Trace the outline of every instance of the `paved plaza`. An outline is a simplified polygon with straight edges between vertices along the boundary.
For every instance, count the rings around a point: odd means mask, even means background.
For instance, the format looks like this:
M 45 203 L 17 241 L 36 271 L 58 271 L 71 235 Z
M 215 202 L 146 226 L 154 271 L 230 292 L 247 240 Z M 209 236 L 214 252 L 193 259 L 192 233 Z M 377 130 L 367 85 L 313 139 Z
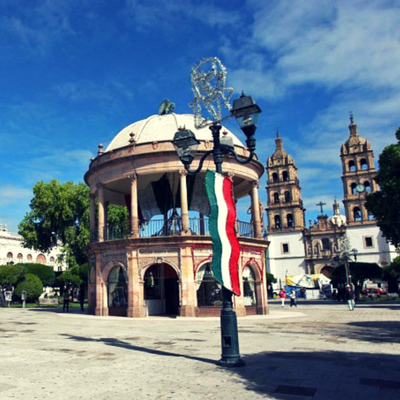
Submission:
M 142 319 L 131 319 L 115 317 L 96 317 L 76 312 L 66 313 L 36 309 L 0 309 L 0 399 L 70 399 L 313 399 L 336 400 L 346 398 L 353 400 L 385 397 L 392 399 L 400 399 L 400 303 L 378 302 L 364 303 L 351 312 L 343 304 L 327 302 L 300 302 L 297 308 L 281 307 L 279 302 L 273 300 L 270 304 L 270 315 L 239 318 L 240 347 L 246 366 L 241 368 L 225 369 L 214 364 L 220 357 L 219 318 L 208 319 L 153 317 Z

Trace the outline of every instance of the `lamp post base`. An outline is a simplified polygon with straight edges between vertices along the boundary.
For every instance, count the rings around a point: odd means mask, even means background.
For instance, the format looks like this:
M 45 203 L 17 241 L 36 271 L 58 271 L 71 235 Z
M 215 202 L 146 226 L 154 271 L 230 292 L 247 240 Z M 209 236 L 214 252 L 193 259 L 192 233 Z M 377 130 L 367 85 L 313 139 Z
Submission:
M 240 367 L 246 365 L 240 355 L 237 322 L 236 312 L 232 308 L 232 292 L 224 288 L 223 289 L 223 306 L 220 319 L 221 325 L 221 341 L 222 357 L 216 364 L 220 366 L 229 368 Z

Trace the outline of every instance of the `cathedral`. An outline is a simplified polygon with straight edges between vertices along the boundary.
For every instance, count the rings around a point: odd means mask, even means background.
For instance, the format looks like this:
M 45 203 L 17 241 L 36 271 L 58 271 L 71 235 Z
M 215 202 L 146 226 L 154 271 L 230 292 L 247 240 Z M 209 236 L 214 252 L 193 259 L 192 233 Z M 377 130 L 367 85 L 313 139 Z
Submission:
M 322 274 L 329 276 L 331 271 L 335 266 L 333 259 L 338 253 L 341 239 L 346 236 L 351 244 L 350 256 L 360 262 L 376 263 L 382 267 L 388 265 L 398 254 L 395 248 L 386 241 L 376 223 L 374 217 L 365 207 L 366 195 L 378 191 L 379 187 L 373 179 L 376 173 L 371 145 L 368 141 L 359 135 L 353 116 L 350 116 L 349 137 L 341 146 L 340 155 L 342 167 L 343 201 L 345 215 L 341 215 L 339 203 L 335 200 L 331 217 L 323 212 L 324 203 L 318 204 L 322 210 L 314 223 L 310 222 L 306 227 L 305 216 L 297 167 L 293 158 L 284 150 L 282 138 L 277 134 L 275 152 L 268 158 L 266 167 L 267 175 L 267 200 L 268 234 L 267 239 L 270 243 L 267 257 L 268 271 L 278 279 L 274 289 L 284 287 L 286 276 L 308 274 Z

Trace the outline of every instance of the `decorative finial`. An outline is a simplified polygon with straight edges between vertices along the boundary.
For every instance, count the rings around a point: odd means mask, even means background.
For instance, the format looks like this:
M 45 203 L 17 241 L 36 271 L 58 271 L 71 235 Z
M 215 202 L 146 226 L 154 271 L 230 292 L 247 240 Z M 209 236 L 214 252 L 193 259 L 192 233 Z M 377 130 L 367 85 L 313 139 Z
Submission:
M 279 138 L 280 138 L 280 136 L 279 127 L 276 127 L 276 137 Z
M 354 116 L 352 111 L 350 111 L 350 122 L 352 126 L 354 123 Z
M 158 114 L 160 115 L 164 115 L 172 113 L 175 111 L 175 103 L 171 102 L 168 99 L 164 99 L 160 105 L 159 107 Z
M 101 142 L 98 146 L 98 155 L 104 154 L 103 153 L 103 145 Z
M 131 143 L 131 144 L 135 143 L 135 138 L 134 140 L 135 134 L 136 133 L 131 132 L 130 135 L 129 143 Z

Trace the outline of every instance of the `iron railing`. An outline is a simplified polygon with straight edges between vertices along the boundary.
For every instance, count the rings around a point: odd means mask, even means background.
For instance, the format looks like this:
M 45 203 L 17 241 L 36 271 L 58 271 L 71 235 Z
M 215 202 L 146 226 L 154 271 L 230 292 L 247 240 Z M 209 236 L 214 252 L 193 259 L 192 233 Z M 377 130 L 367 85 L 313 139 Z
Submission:
M 166 225 L 163 219 L 153 219 L 140 225 L 139 229 L 139 237 L 174 236 L 180 235 L 182 230 L 181 219 L 177 218 L 169 219 Z M 104 228 L 103 237 L 104 241 L 108 241 L 122 239 L 131 237 L 131 229 L 124 226 L 108 226 Z M 191 235 L 210 236 L 209 229 L 209 222 L 208 218 L 189 218 L 189 227 Z M 236 229 L 238 237 L 255 238 L 254 231 L 252 224 L 250 222 L 240 221 L 236 221 Z M 91 242 L 98 242 L 98 232 L 96 231 L 91 233 Z

